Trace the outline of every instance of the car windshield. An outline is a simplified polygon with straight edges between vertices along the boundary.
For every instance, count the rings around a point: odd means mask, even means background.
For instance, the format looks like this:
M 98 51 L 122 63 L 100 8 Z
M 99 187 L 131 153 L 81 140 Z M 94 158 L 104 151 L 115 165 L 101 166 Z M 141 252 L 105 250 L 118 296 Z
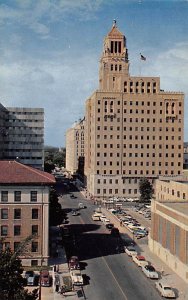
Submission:
M 155 271 L 155 268 L 152 266 L 147 266 L 147 268 L 146 269 L 151 272 Z
M 172 290 L 171 287 L 166 286 L 165 285 L 164 290 L 170 290 L 171 291 Z

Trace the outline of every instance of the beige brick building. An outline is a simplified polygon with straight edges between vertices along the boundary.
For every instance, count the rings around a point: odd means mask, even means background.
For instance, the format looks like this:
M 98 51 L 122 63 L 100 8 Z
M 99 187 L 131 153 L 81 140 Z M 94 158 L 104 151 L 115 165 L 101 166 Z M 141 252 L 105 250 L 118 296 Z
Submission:
M 152 223 L 148 241 L 149 243 L 150 250 L 160 257 L 165 263 L 181 277 L 188 282 L 188 177 L 179 177 L 175 178 L 162 178 L 156 181 L 156 201 L 152 201 L 151 209 L 152 215 Z
M 85 125 L 85 174 L 88 192 L 95 197 L 103 198 L 115 195 L 118 196 L 139 197 L 139 192 L 138 187 L 139 179 L 144 176 L 154 182 L 158 175 L 176 175 L 181 174 L 183 166 L 183 138 L 184 94 L 180 92 L 166 92 L 160 89 L 160 77 L 155 77 L 131 76 L 129 72 L 129 66 L 128 51 L 125 37 L 118 29 L 115 21 L 113 27 L 104 40 L 102 56 L 100 60 L 99 79 L 99 89 L 94 92 L 86 102 Z
M 84 127 L 85 119 L 83 119 L 73 125 L 72 128 L 69 128 L 66 133 L 66 168 L 71 174 L 75 174 L 83 169 L 84 159 Z
M 22 257 L 22 264 L 26 266 L 35 265 L 48 265 L 49 251 L 49 196 L 50 186 L 54 184 L 55 182 L 54 176 L 42 171 L 26 166 L 15 161 L 0 161 L 0 238 L 5 238 L 5 244 L 0 243 L 0 247 L 10 247 L 14 252 L 20 244 L 26 238 L 33 235 L 34 237 L 28 247 L 28 252 Z

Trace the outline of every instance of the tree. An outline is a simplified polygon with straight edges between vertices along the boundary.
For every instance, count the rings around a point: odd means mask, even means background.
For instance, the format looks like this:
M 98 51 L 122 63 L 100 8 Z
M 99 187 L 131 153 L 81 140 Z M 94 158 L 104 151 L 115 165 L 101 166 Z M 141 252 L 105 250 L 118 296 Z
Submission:
M 38 297 L 38 289 L 33 290 L 33 292 L 27 292 L 29 291 L 23 288 L 26 286 L 26 281 L 22 276 L 23 269 L 22 266 L 21 261 L 18 256 L 19 250 L 18 252 L 14 252 L 9 248 L 4 249 L 6 250 L 1 250 L 0 253 L 0 299 L 3 300 L 36 300 Z
M 146 202 L 150 201 L 154 192 L 153 186 L 152 185 L 148 179 L 144 177 L 140 179 L 139 186 L 140 198 L 140 202 Z

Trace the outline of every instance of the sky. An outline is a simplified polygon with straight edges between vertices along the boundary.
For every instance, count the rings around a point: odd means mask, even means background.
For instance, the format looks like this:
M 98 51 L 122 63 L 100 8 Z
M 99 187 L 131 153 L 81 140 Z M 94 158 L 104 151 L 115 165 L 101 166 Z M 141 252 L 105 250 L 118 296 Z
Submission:
M 45 145 L 64 147 L 66 130 L 72 126 L 75 122 L 84 117 L 85 111 L 85 101 L 98 87 L 99 60 L 101 55 L 104 38 L 112 28 L 113 20 L 116 19 L 119 30 L 126 36 L 129 55 L 131 76 L 160 76 L 161 88 L 167 91 L 181 91 L 185 93 L 185 112 L 184 141 L 188 141 L 188 1 L 181 0 L 41 0 L 0 0 L 0 102 L 6 107 L 43 107 L 45 111 Z M 146 61 L 140 62 L 140 52 L 146 57 Z

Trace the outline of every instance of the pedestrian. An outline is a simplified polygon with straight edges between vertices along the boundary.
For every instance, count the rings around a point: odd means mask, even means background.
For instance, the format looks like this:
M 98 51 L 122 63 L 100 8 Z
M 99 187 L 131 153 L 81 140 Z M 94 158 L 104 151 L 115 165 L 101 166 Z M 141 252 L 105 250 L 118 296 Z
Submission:
M 123 221 L 121 219 L 120 224 L 120 226 L 123 226 Z
M 161 276 L 165 275 L 164 274 L 164 269 L 162 265 L 161 272 Z

